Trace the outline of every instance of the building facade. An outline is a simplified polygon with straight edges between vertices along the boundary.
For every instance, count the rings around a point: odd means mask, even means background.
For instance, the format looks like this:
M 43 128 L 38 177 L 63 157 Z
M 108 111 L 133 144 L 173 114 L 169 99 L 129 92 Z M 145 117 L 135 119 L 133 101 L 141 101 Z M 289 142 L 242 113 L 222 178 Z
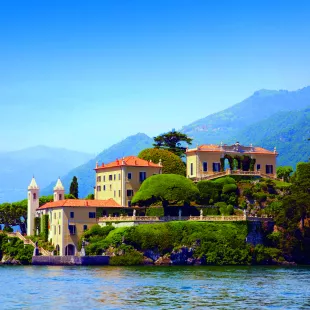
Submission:
M 139 189 L 143 181 L 147 178 L 153 175 L 162 173 L 162 167 L 161 163 L 157 164 L 153 163 L 150 161 L 144 160 L 134 156 L 128 156 L 105 165 L 106 164 L 96 165 L 96 175 L 95 199 L 104 200 L 112 198 L 121 206 L 131 206 L 131 200 L 133 196 Z
M 212 175 L 224 170 L 229 169 L 233 170 L 254 171 L 264 174 L 274 176 L 276 175 L 276 158 L 278 154 L 275 149 L 272 151 L 259 147 L 249 146 L 242 146 L 237 142 L 232 145 L 220 144 L 222 145 L 202 145 L 192 149 L 187 149 L 186 153 L 187 171 L 187 178 L 201 178 Z
M 54 188 L 53 201 L 40 206 L 39 205 L 39 189 L 34 178 L 33 178 L 28 188 L 28 207 L 27 230 L 27 235 L 34 235 L 39 233 L 38 227 L 35 227 L 35 217 L 43 218 L 43 215 L 47 216 L 48 226 L 48 240 L 51 241 L 55 248 L 58 255 L 76 255 L 78 251 L 78 243 L 84 231 L 90 228 L 97 223 L 97 213 L 100 208 L 101 214 L 103 209 L 106 215 L 118 215 L 122 207 L 112 199 L 104 200 L 67 199 L 65 199 L 65 190 L 59 178 Z

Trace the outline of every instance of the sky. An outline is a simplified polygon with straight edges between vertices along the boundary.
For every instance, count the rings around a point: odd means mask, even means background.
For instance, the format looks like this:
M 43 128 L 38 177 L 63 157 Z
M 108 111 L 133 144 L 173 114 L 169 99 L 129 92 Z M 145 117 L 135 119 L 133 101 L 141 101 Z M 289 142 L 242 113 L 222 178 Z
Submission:
M 266 1 L 174 0 L 75 1 L 63 0 L 26 1 L 2 0 L 0 7 L 0 151 L 10 151 L 38 145 L 61 147 L 95 154 L 130 135 L 142 132 L 152 137 L 174 128 L 178 129 L 208 115 L 224 109 L 247 98 L 260 89 L 279 89 L 296 90 L 310 85 L 310 1 Z

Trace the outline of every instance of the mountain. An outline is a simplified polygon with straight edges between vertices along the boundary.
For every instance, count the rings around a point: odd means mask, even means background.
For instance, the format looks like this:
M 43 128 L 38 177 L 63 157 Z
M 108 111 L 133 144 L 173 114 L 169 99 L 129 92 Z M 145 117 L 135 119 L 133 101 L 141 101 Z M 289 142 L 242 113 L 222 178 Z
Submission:
M 107 163 L 113 161 L 117 158 L 121 158 L 125 156 L 134 155 L 138 155 L 139 152 L 144 149 L 152 146 L 153 139 L 142 133 L 138 133 L 138 134 L 131 136 L 105 150 L 101 153 L 95 158 L 80 166 L 72 170 L 67 174 L 63 174 L 61 178 L 63 185 L 68 193 L 73 176 L 75 176 L 78 178 L 79 188 L 79 197 L 85 197 L 89 194 L 94 192 L 95 178 L 95 174 L 94 169 L 96 165 L 96 162 L 102 163 Z M 52 193 L 56 181 L 56 177 L 53 182 L 42 191 L 41 192 L 42 195 L 48 195 Z
M 54 148 L 43 146 L 37 146 L 17 151 L 0 153 L 0 203 L 5 201 L 10 202 L 20 200 L 26 198 L 27 189 L 26 187 L 34 174 L 41 188 L 47 186 L 51 180 L 57 178 L 58 176 L 68 172 L 75 167 L 89 160 L 93 156 L 90 154 L 59 148 Z
M 256 92 L 251 96 L 243 101 L 230 107 L 220 112 L 212 114 L 183 127 L 181 131 L 194 139 L 194 142 L 200 144 L 219 143 L 222 141 L 226 143 L 230 143 L 235 142 L 235 138 L 240 131 L 248 126 L 269 118 L 272 115 L 278 112 L 283 111 L 300 110 L 304 109 L 310 105 L 310 86 L 296 91 L 290 91 L 282 90 L 278 91 L 270 90 L 261 90 Z
M 310 138 L 310 101 L 307 109 L 298 111 L 280 112 L 274 114 L 265 120 L 256 123 L 247 127 L 239 132 L 235 138 L 245 144 L 253 143 L 253 145 L 258 145 L 271 150 L 276 147 L 279 154 L 277 161 L 277 165 L 289 165 L 295 167 L 298 162 L 308 160 L 310 157 L 310 141 L 307 140 Z

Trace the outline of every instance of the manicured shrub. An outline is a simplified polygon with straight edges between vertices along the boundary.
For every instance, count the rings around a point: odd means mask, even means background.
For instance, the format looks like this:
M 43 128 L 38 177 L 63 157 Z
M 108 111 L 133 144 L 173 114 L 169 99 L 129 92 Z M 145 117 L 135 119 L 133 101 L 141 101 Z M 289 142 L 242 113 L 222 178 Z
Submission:
M 219 178 L 211 182 L 222 184 L 223 187 L 226 184 L 236 184 L 236 182 L 234 178 L 230 177 L 226 177 L 228 176 L 220 178 Z
M 132 204 L 135 204 L 148 206 L 155 202 L 160 201 L 164 203 L 170 202 L 172 204 L 183 203 L 193 201 L 195 201 L 197 196 L 199 192 L 195 184 L 190 180 L 180 175 L 170 174 L 160 174 L 149 177 L 145 180 L 138 191 L 132 199 Z
M 161 160 L 163 165 L 162 172 L 164 174 L 178 174 L 184 176 L 186 175 L 186 167 L 184 163 L 180 158 L 180 157 L 169 151 L 161 149 L 151 148 L 147 148 L 149 149 L 145 149 L 139 153 L 138 157 L 142 159 L 150 161 L 151 159 L 153 163 L 159 163 L 159 160 Z
M 199 195 L 196 202 L 201 205 L 207 205 L 212 204 L 219 201 L 221 192 L 222 186 L 221 184 L 210 181 L 200 181 L 197 183 L 197 187 L 199 191 Z
M 230 194 L 228 193 L 236 192 L 237 190 L 237 185 L 235 184 L 225 184 L 223 187 L 222 193 L 223 192 L 225 194 Z

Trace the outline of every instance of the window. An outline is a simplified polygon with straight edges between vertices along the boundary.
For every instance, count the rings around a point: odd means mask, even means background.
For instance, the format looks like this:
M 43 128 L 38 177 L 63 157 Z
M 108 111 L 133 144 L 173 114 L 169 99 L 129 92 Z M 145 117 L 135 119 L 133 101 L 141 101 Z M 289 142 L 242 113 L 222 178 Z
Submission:
M 128 200 L 128 207 L 131 207 L 131 200 Z
M 101 186 L 97 186 L 97 191 L 101 191 Z
M 112 185 L 110 183 L 110 192 L 112 189 Z
M 69 225 L 69 234 L 71 235 L 75 235 L 76 233 L 76 226 L 74 225 Z
M 70 214 L 70 218 L 74 218 L 74 212 L 71 211 Z
M 132 179 L 132 173 L 129 172 L 127 175 L 128 180 Z
M 35 192 L 34 194 L 33 192 L 33 200 L 36 200 L 36 196 L 37 197 Z
M 109 181 L 112 181 L 113 179 L 113 175 L 111 175 L 113 174 L 109 175 Z
M 96 218 L 96 212 L 89 212 L 89 218 Z
M 104 184 L 103 189 L 104 192 L 106 190 L 106 186 Z
M 190 166 L 190 175 L 193 175 L 193 163 L 191 163 Z
M 103 176 L 103 182 L 105 182 L 105 176 Z
M 62 194 L 59 194 L 59 200 L 62 200 Z
M 220 163 L 213 163 L 213 172 L 219 172 L 220 170 Z
M 119 178 L 117 179 L 121 180 L 121 174 L 119 174 Z
M 121 190 L 119 190 L 119 197 L 121 197 Z
M 146 172 L 139 172 L 139 181 L 142 182 L 146 179 Z
M 59 220 L 61 217 L 61 212 L 59 212 Z
M 129 197 L 133 195 L 133 190 L 127 190 L 127 196 Z
M 83 229 L 84 233 L 88 228 L 87 227 L 87 225 L 83 225 Z
M 97 182 L 101 182 L 101 176 L 97 176 Z
M 54 212 L 54 219 L 56 219 L 56 212 Z
M 58 229 L 58 233 L 60 236 L 61 232 L 61 226 L 59 224 Z
M 116 197 L 116 191 L 114 189 L 114 197 Z
M 56 235 L 56 226 L 54 226 L 54 235 Z
M 266 165 L 266 174 L 273 174 L 273 165 Z
M 257 170 L 260 170 L 261 169 L 261 165 L 259 164 L 257 164 Z
M 203 171 L 205 172 L 209 171 L 208 170 L 207 162 L 203 162 Z
M 116 179 L 116 174 L 114 174 L 114 182 Z

